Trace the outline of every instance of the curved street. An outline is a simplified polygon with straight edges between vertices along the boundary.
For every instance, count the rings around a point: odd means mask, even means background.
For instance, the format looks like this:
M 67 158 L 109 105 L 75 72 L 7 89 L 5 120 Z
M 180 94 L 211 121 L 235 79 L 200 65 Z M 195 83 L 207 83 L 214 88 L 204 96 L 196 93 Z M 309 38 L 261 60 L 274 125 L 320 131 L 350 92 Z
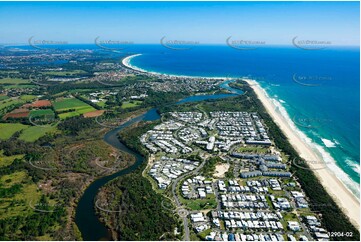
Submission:
M 172 185 L 172 192 L 177 208 L 177 209 L 182 207 L 182 204 L 179 199 L 178 196 L 176 189 L 178 184 L 181 180 L 187 176 L 192 175 L 196 175 L 199 171 L 205 164 L 208 158 L 208 155 L 203 154 L 203 158 L 204 158 L 203 162 L 194 170 L 188 173 L 186 173 L 179 177 L 175 179 Z M 183 217 L 184 233 L 185 233 L 184 240 L 186 241 L 190 241 L 190 233 L 188 224 L 188 220 L 187 216 L 181 216 Z

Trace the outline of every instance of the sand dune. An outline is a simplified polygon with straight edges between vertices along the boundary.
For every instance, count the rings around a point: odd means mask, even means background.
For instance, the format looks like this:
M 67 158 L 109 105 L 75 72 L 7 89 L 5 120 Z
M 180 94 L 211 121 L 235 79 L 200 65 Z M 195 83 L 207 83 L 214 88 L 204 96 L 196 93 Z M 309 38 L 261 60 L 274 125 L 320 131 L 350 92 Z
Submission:
M 331 171 L 327 168 L 323 169 L 324 167 L 323 162 L 307 143 L 303 142 L 296 132 L 291 127 L 286 120 L 280 113 L 276 112 L 276 108 L 274 104 L 259 85 L 255 81 L 247 79 L 246 81 L 249 83 L 264 106 L 273 119 L 288 138 L 290 142 L 298 152 L 301 157 L 308 161 L 317 161 L 315 162 L 308 162 L 309 165 L 327 191 L 334 199 L 343 210 L 353 224 L 358 228 L 360 228 L 360 203 L 357 199 Z

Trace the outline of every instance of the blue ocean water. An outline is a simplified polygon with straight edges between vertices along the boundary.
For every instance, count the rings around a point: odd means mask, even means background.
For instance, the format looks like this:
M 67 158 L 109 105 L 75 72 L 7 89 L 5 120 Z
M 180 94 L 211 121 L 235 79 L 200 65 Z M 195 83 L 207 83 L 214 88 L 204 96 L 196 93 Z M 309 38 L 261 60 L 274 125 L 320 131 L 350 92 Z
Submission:
M 274 101 L 284 116 L 289 118 L 289 122 L 294 124 L 294 128 L 315 151 L 327 162 L 329 167 L 354 194 L 359 198 L 360 170 L 360 70 L 360 52 L 359 47 L 343 47 L 331 46 L 318 50 L 306 50 L 290 46 L 263 46 L 257 49 L 247 50 L 239 50 L 223 45 L 198 45 L 190 49 L 180 50 L 169 49 L 159 44 L 157 45 L 129 45 L 126 49 L 112 53 L 120 57 L 132 54 L 143 54 L 131 59 L 131 65 L 135 66 L 148 71 L 178 75 L 217 77 L 248 77 L 257 81 Z M 107 51 L 92 44 L 86 45 L 75 45 L 53 46 L 62 50 L 87 49 L 97 51 Z M 20 48 L 30 51 L 35 50 L 28 46 L 24 46 Z
M 358 198 L 360 178 L 359 168 L 360 162 L 360 78 L 359 62 L 360 52 L 358 47 L 330 47 L 320 50 L 305 50 L 290 46 L 280 46 L 266 47 L 253 50 L 238 50 L 225 46 L 218 45 L 210 46 L 197 46 L 191 49 L 179 51 L 167 49 L 162 46 L 145 45 L 134 48 L 134 52 L 143 54 L 131 59 L 130 64 L 145 70 L 162 73 L 180 75 L 216 77 L 242 77 L 247 76 L 258 81 L 267 93 L 285 113 L 295 125 L 295 129 L 306 135 L 305 139 L 329 165 L 329 167 Z

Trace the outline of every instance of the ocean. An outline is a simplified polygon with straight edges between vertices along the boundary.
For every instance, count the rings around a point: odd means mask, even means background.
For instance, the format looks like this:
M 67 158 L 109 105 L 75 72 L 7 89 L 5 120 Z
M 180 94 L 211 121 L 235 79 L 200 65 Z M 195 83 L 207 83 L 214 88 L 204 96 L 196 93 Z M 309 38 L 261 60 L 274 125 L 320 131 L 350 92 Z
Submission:
M 349 47 L 327 46 L 323 49 L 307 50 L 293 46 L 259 46 L 259 48 L 243 50 L 232 48 L 226 45 L 195 45 L 190 48 L 167 48 L 161 44 L 143 45 L 134 44 L 121 51 L 112 53 L 116 56 L 123 56 L 133 54 L 142 54 L 131 59 L 130 64 L 147 71 L 177 75 L 213 77 L 248 77 L 257 81 L 277 106 L 279 111 L 286 117 L 300 137 L 312 147 L 326 163 L 328 167 L 347 187 L 358 199 L 360 192 L 360 87 L 360 52 L 359 47 Z M 88 49 L 98 51 L 106 51 L 93 44 L 64 46 L 60 49 Z M 27 50 L 34 50 L 29 46 L 17 47 Z
M 219 77 L 248 77 L 257 81 L 277 106 L 279 111 L 286 117 L 305 142 L 309 144 L 327 164 L 328 166 L 355 196 L 359 197 L 360 171 L 360 91 L 360 69 L 360 52 L 358 47 L 329 47 L 317 50 L 308 50 L 297 48 L 293 46 L 282 46 L 262 47 L 250 50 L 240 50 L 221 45 L 195 46 L 191 49 L 175 50 L 155 45 L 145 45 L 132 48 L 131 53 L 141 53 L 142 55 L 132 58 L 130 64 L 144 70 L 168 74 L 194 76 Z

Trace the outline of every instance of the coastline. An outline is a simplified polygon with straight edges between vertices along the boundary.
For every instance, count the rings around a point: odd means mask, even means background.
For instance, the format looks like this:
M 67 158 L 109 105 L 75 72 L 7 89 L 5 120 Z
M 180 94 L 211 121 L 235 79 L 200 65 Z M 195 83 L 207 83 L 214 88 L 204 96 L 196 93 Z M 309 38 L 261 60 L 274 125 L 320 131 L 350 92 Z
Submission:
M 198 76 L 194 76 L 180 75 L 170 74 L 160 73 L 152 71 L 148 71 L 132 65 L 131 64 L 130 62 L 132 58 L 143 55 L 141 54 L 135 54 L 133 55 L 128 56 L 124 58 L 123 58 L 121 62 L 123 66 L 130 69 L 141 72 L 158 76 L 171 77 L 176 78 L 180 78 L 199 79 L 216 79 L 214 80 L 221 79 L 233 79 L 230 77 L 214 77 Z
M 299 137 L 299 135 L 292 128 L 287 119 L 280 113 L 276 112 L 278 107 L 272 102 L 272 100 L 259 85 L 254 79 L 243 78 L 254 91 L 261 102 L 274 121 L 280 128 L 287 137 L 292 146 L 294 147 L 300 156 L 307 161 L 311 161 L 308 164 L 322 185 L 333 199 L 340 207 L 349 219 L 351 223 L 355 225 L 358 230 L 360 229 L 360 202 L 356 197 L 336 175 L 336 174 L 329 170 L 323 161 L 311 147 Z M 159 76 L 165 76 L 181 78 L 204 79 L 234 79 L 227 77 L 203 77 L 180 75 L 175 75 L 152 72 L 136 67 L 130 64 L 130 59 L 143 54 L 136 54 L 127 57 L 122 60 L 122 64 L 126 67 L 138 71 Z
M 355 225 L 359 230 L 360 226 L 360 204 L 357 199 L 336 176 L 336 175 L 328 170 L 325 166 L 323 162 L 318 156 L 294 131 L 285 118 L 280 113 L 276 112 L 277 107 L 266 94 L 263 90 L 255 81 L 248 79 L 244 80 L 250 85 L 263 105 L 274 121 L 280 128 L 287 137 L 292 146 L 294 147 L 301 157 L 307 161 L 318 161 L 316 162 L 308 162 L 308 164 L 322 185 L 349 218 L 351 223 Z

